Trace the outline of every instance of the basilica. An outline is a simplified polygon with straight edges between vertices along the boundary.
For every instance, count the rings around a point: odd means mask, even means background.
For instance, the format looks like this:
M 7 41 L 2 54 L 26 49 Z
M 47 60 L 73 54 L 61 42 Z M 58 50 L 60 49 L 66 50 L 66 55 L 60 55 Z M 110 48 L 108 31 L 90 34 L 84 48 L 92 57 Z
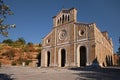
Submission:
M 71 8 L 69 9 L 63 9 L 57 14 L 53 18 L 53 26 L 51 32 L 50 32 L 42 39 L 42 43 L 41 60 L 41 67 L 74 67 L 89 66 L 94 64 L 94 62 L 98 62 L 96 63 L 100 66 L 108 66 L 113 65 L 113 45 L 111 37 L 110 39 L 107 31 L 101 32 L 98 28 L 96 24 L 97 23 L 88 23 L 78 22 L 77 19 L 77 9 L 75 8 Z

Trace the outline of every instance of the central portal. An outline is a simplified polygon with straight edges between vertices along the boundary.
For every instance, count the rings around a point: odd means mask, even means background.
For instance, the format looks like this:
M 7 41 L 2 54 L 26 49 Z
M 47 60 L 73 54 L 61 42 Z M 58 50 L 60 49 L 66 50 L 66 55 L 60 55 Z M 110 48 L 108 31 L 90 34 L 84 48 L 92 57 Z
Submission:
M 86 48 L 83 46 L 81 46 L 80 49 L 80 66 L 86 66 Z
M 61 52 L 61 67 L 65 67 L 66 61 L 66 53 L 65 49 L 62 49 Z

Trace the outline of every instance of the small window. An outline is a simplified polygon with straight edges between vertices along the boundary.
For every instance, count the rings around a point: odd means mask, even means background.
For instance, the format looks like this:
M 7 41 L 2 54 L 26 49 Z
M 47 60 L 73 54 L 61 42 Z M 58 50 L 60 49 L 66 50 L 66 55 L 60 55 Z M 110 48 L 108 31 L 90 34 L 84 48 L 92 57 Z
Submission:
M 46 39 L 48 40 L 45 42 L 50 43 L 50 39 Z
M 83 29 L 82 31 L 81 29 L 81 35 L 85 34 L 84 33 Z
M 85 30 L 79 30 L 79 36 L 83 36 L 85 32 L 83 31 Z

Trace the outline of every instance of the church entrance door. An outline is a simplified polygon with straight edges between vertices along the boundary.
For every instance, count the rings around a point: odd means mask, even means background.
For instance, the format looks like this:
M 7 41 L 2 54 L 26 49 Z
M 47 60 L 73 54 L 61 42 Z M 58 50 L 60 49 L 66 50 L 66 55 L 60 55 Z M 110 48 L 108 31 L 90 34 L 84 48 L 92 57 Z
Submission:
M 80 49 L 80 66 L 86 66 L 86 48 L 83 46 L 81 46 Z
M 62 49 L 61 52 L 61 67 L 65 67 L 66 61 L 66 53 L 65 49 Z
M 51 66 L 50 65 L 50 52 L 48 50 L 47 55 L 47 67 Z

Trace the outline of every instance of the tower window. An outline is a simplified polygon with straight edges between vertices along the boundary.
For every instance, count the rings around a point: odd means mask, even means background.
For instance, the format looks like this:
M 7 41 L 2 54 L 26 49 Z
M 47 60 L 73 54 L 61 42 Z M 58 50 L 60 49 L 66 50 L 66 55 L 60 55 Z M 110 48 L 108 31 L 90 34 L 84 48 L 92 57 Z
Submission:
M 70 20 L 70 16 L 68 14 L 68 22 Z
M 50 39 L 46 39 L 48 40 L 45 42 L 50 43 Z
M 67 21 L 67 14 L 65 17 L 65 21 Z
M 64 15 L 62 15 L 62 23 L 64 23 Z

